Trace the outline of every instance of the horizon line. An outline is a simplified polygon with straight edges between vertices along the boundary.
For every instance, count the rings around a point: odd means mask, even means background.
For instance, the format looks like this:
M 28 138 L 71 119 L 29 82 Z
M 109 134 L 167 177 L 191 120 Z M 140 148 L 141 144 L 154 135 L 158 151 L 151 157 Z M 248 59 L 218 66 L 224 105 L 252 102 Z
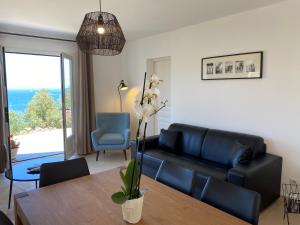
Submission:
M 42 89 L 49 90 L 61 90 L 61 88 L 7 88 L 8 91 L 13 90 L 44 90 Z M 64 89 L 68 89 L 70 88 L 66 88 Z

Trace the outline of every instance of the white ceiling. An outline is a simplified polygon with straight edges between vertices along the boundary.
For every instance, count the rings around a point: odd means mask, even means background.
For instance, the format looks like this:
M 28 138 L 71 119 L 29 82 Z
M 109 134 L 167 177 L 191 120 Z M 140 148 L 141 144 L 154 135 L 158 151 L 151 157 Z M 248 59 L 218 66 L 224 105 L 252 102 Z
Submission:
M 128 40 L 135 39 L 175 29 L 181 27 L 206 21 L 245 11 L 279 2 L 285 0 L 102 0 L 102 10 L 110 12 L 116 15 Z M 40 34 L 57 35 L 67 37 L 74 38 L 79 29 L 85 13 L 98 10 L 99 6 L 98 0 L 0 0 L 0 30 L 2 31 L 40 33 Z

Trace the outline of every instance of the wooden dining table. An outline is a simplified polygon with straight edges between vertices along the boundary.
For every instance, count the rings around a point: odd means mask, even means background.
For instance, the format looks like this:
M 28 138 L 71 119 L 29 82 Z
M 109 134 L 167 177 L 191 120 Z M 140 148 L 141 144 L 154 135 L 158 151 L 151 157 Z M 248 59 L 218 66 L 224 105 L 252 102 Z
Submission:
M 121 206 L 113 203 L 111 199 L 112 194 L 120 190 L 122 184 L 119 175 L 119 168 L 71 180 L 53 185 L 15 195 L 15 225 L 118 225 L 127 224 L 122 218 Z M 250 224 L 200 201 L 147 177 L 142 175 L 141 186 L 149 189 L 144 198 L 142 218 L 138 225 L 248 225 Z

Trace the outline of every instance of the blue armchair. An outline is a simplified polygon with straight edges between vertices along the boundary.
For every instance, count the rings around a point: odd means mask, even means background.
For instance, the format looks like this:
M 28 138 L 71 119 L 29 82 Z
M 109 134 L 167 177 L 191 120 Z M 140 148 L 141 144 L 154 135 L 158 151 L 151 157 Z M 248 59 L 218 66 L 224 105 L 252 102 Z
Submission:
M 97 151 L 96 161 L 98 161 L 100 151 L 103 151 L 105 154 L 105 150 L 123 150 L 125 160 L 127 160 L 126 150 L 129 148 L 130 136 L 130 118 L 129 113 L 96 113 L 96 130 L 91 133 L 92 143 L 95 151 Z

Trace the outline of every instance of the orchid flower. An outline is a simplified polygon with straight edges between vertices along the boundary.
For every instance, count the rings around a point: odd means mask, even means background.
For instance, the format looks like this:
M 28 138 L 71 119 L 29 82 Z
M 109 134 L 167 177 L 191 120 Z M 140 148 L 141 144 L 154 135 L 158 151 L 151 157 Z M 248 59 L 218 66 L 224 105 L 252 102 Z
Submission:
M 136 114 L 137 119 L 145 122 L 149 122 L 151 116 L 155 115 L 157 112 L 166 106 L 167 101 L 159 103 L 158 105 L 158 99 L 160 95 L 159 85 L 161 81 L 158 77 L 157 75 L 153 74 L 147 82 L 147 88 L 145 88 L 144 92 L 143 101 L 142 99 L 142 95 L 143 95 L 141 91 L 137 94 L 134 104 L 134 110 Z

